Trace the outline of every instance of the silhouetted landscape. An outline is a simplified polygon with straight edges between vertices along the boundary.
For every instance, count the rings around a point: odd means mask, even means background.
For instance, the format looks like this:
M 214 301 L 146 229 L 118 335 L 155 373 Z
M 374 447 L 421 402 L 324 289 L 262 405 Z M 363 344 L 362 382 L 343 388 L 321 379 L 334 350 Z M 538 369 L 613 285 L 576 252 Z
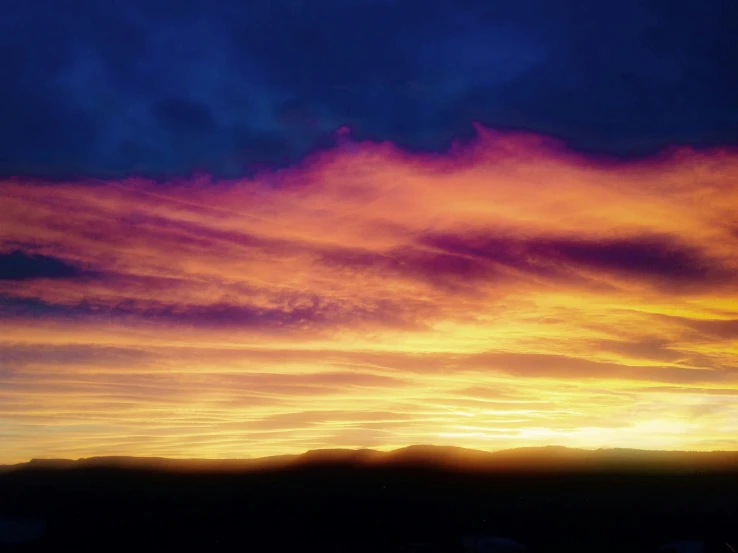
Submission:
M 415 446 L 389 452 L 369 450 L 317 450 L 302 455 L 240 460 L 178 460 L 157 458 L 101 457 L 76 460 L 50 459 L 0 467 L 0 547 L 4 551 L 227 551 L 259 552 L 318 551 L 324 552 L 609 551 L 730 551 L 738 536 L 738 452 L 667 452 L 618 449 L 587 451 L 560 447 L 526 448 L 490 453 L 459 448 Z M 683 541 L 669 549 L 664 544 Z

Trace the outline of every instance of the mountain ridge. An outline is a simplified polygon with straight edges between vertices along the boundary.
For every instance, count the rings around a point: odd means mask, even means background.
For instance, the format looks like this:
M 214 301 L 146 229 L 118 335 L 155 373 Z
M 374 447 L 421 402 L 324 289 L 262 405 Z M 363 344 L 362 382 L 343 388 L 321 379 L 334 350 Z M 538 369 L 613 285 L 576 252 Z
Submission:
M 453 446 L 411 445 L 393 450 L 331 448 L 310 450 L 303 453 L 250 458 L 211 459 L 121 456 L 96 456 L 74 460 L 34 458 L 28 462 L 9 465 L 0 465 L 0 472 L 23 470 L 57 470 L 91 468 L 116 468 L 195 471 L 224 470 L 242 471 L 328 465 L 339 466 L 417 466 L 479 470 L 591 470 L 604 468 L 621 470 L 646 469 L 701 471 L 706 470 L 738 470 L 738 451 L 679 451 L 620 448 L 581 449 L 562 446 L 523 447 L 494 451 L 487 451 Z

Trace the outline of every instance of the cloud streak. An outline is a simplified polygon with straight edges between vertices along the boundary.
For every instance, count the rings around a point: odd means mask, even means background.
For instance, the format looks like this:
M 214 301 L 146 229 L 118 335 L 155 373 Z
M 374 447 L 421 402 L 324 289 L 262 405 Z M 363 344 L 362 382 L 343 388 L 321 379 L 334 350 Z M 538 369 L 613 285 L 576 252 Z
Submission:
M 725 447 L 736 436 L 738 373 L 738 188 L 738 153 L 727 148 L 701 152 L 677 147 L 647 160 L 626 162 L 583 156 L 539 135 L 496 132 L 478 125 L 476 140 L 456 144 L 445 154 L 416 153 L 389 142 L 357 141 L 344 132 L 338 146 L 315 153 L 301 163 L 248 178 L 212 182 L 208 179 L 36 182 L 7 178 L 0 185 L 4 216 L 0 229 L 0 429 L 4 462 L 36 456 L 86 456 L 108 454 L 233 457 L 293 452 L 313 447 L 396 447 L 414 443 L 448 443 L 489 449 L 536 444 L 686 448 Z M 174 117 L 198 128 L 212 123 L 200 109 L 176 102 L 159 106 L 159 117 Z

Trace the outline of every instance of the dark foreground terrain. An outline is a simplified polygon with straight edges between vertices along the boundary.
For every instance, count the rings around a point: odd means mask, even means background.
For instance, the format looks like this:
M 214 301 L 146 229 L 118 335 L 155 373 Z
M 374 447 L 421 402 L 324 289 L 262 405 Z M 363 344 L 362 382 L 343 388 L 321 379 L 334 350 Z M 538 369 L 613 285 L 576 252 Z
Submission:
M 473 537 L 500 536 L 524 544 L 529 552 L 625 552 L 656 551 L 663 543 L 681 540 L 703 540 L 703 550 L 730 553 L 738 538 L 738 455 L 729 453 L 697 454 L 604 450 L 589 452 L 559 448 L 544 448 L 491 454 L 454 449 L 420 447 L 385 454 L 369 451 L 330 451 L 258 461 L 187 462 L 155 459 L 103 458 L 72 461 L 38 461 L 0 469 L 0 551 L 86 551 L 313 552 L 473 552 Z

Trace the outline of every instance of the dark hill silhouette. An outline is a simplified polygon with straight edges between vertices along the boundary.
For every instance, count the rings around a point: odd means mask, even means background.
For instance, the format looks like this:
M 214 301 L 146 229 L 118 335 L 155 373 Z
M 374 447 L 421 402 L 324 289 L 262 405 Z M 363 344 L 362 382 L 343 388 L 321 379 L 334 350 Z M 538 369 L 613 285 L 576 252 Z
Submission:
M 454 447 L 413 446 L 388 452 L 369 450 L 315 450 L 304 454 L 254 459 L 207 460 L 122 457 L 98 457 L 76 460 L 36 460 L 6 468 L 0 475 L 0 527 L 44 528 L 43 537 L 31 543 L 12 545 L 12 551 L 209 551 L 357 553 L 428 551 L 462 553 L 463 536 L 501 536 L 525 544 L 531 552 L 573 553 L 587 551 L 645 553 L 668 541 L 706 540 L 727 553 L 725 544 L 738 542 L 738 452 L 667 452 L 618 449 L 584 450 L 556 447 L 515 449 L 491 453 Z
M 623 472 L 632 471 L 682 472 L 729 471 L 738 469 L 738 452 L 724 451 L 707 452 L 642 450 L 621 448 L 588 450 L 560 446 L 526 447 L 490 452 L 451 446 L 414 445 L 390 451 L 381 451 L 369 449 L 325 449 L 311 450 L 302 454 L 240 459 L 178 459 L 155 457 L 109 456 L 82 458 L 77 460 L 57 459 L 33 459 L 27 463 L 0 466 L 0 472 L 26 469 L 121 468 L 162 470 L 209 471 L 214 470 L 245 471 L 316 465 L 372 466 L 383 465 L 430 467 L 477 471 L 553 471 L 598 472 L 603 470 Z

